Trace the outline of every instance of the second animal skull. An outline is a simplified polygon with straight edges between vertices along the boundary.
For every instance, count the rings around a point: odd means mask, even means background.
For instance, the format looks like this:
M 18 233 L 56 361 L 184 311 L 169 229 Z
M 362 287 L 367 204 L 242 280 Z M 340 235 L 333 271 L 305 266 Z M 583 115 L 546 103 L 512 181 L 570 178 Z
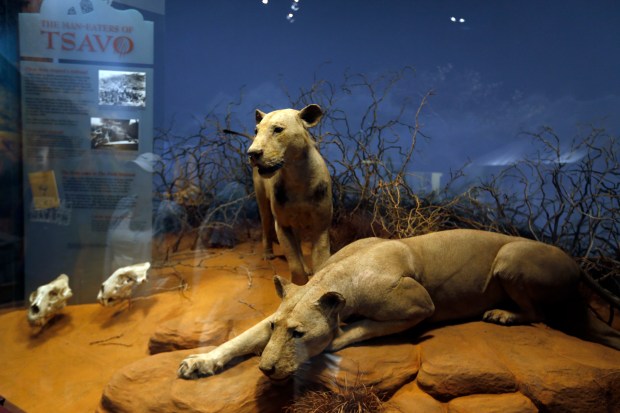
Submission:
M 131 299 L 134 287 L 143 283 L 147 280 L 147 272 L 150 267 L 150 262 L 137 264 L 117 269 L 107 280 L 102 283 L 97 299 L 103 306 L 111 306 L 116 305 L 123 301 Z

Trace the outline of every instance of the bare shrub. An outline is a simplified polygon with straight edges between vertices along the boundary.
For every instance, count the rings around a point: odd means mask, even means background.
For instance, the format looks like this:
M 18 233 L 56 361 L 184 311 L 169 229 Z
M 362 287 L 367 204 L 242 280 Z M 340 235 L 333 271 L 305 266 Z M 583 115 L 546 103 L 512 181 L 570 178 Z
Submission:
M 511 222 L 519 226 L 532 238 L 561 247 L 575 256 L 603 256 L 620 258 L 620 164 L 618 159 L 619 141 L 602 129 L 592 127 L 587 134 L 576 139 L 568 146 L 563 146 L 560 139 L 550 127 L 530 135 L 534 154 L 507 167 L 484 183 L 473 188 L 479 201 L 487 200 L 494 220 Z
M 613 321 L 614 308 L 620 308 L 620 188 L 620 165 L 618 157 L 620 142 L 604 129 L 592 126 L 567 145 L 562 145 L 560 137 L 550 128 L 546 127 L 535 133 L 529 134 L 534 152 L 526 158 L 508 166 L 482 183 L 471 188 L 468 192 L 468 200 L 484 209 L 488 220 L 510 228 L 513 232 L 560 247 L 576 258 L 584 271 L 584 281 L 611 306 L 609 324 Z
M 373 235 L 385 237 L 407 237 L 450 228 L 472 228 L 524 236 L 558 246 L 581 260 L 582 266 L 590 276 L 590 280 L 615 297 L 620 296 L 620 197 L 619 140 L 601 128 L 591 127 L 582 132 L 567 146 L 549 126 L 525 135 L 531 142 L 532 154 L 481 180 L 458 191 L 454 189 L 466 178 L 467 168 L 455 172 L 443 190 L 422 194 L 412 183 L 416 146 L 420 138 L 429 139 L 423 131 L 422 114 L 434 92 L 429 91 L 418 96 L 417 100 L 396 97 L 396 92 L 416 74 L 410 67 L 372 77 L 346 72 L 340 85 L 318 78 L 308 87 L 292 92 L 284 88 L 292 107 L 299 108 L 315 102 L 326 111 L 322 121 L 312 132 L 330 170 L 333 185 L 334 219 L 331 233 L 333 250 L 338 249 L 356 239 Z M 250 167 L 245 157 L 248 144 L 247 120 L 238 121 L 233 115 L 241 103 L 241 99 L 228 105 L 225 115 L 208 112 L 193 136 L 175 136 L 170 130 L 161 132 L 156 139 L 156 146 L 163 159 L 161 170 L 157 171 L 157 189 L 162 199 L 173 200 L 184 207 L 187 215 L 180 236 L 192 233 L 198 238 L 216 228 L 234 228 L 249 219 L 246 201 L 253 196 Z M 239 184 L 244 191 L 224 199 L 220 196 L 223 185 L 231 182 Z M 224 129 L 242 131 L 238 134 L 223 133 Z M 355 112 L 344 110 L 354 102 Z
M 444 205 L 432 202 L 432 199 L 424 199 L 413 193 L 409 187 L 404 184 L 402 179 L 398 177 L 390 182 L 380 181 L 374 189 L 375 196 L 374 200 L 372 222 L 378 224 L 382 232 L 398 238 L 410 237 L 448 228 L 451 219 L 450 206 L 454 201 L 450 200 Z
M 432 94 L 431 90 L 420 97 L 421 101 L 416 105 L 408 98 L 395 98 L 395 87 L 414 75 L 414 71 L 408 67 L 399 71 L 382 74 L 371 78 L 365 75 L 346 73 L 340 85 L 317 79 L 308 89 L 301 89 L 293 93 L 286 91 L 291 107 L 299 108 L 311 103 L 319 103 L 325 112 L 322 122 L 312 132 L 331 172 L 334 204 L 334 222 L 339 239 L 334 245 L 343 246 L 357 238 L 375 234 L 390 235 L 380 231 L 380 225 L 371 226 L 359 217 L 372 217 L 378 183 L 397 180 L 407 185 L 408 192 L 414 193 L 407 183 L 417 139 L 424 136 L 421 131 L 420 114 Z M 213 229 L 238 225 L 244 213 L 241 196 L 218 203 L 218 194 L 224 182 L 238 182 L 246 188 L 245 196 L 253 194 L 250 168 L 246 158 L 247 144 L 246 121 L 238 122 L 233 112 L 241 103 L 241 99 L 227 106 L 226 115 L 217 115 L 214 109 L 202 119 L 195 134 L 188 136 L 174 135 L 171 130 L 161 131 L 156 140 L 156 146 L 163 159 L 161 168 L 157 173 L 157 189 L 162 199 L 171 200 L 183 206 L 187 214 L 179 238 L 192 233 L 199 237 Z M 344 108 L 351 99 L 355 95 L 355 101 L 360 108 L 359 113 L 350 114 Z M 213 215 L 214 208 L 219 208 L 222 213 Z M 354 229 L 353 223 L 361 224 Z
M 334 251 L 356 239 L 371 236 L 397 236 L 390 224 L 380 218 L 391 212 L 384 208 L 390 202 L 382 197 L 388 195 L 383 189 L 396 184 L 408 195 L 415 193 L 410 180 L 415 149 L 419 138 L 429 138 L 422 133 L 421 114 L 434 92 L 430 91 L 420 95 L 418 103 L 408 98 L 398 99 L 395 92 L 410 80 L 415 74 L 413 69 L 406 67 L 399 71 L 386 73 L 372 77 L 362 74 L 345 73 L 342 82 L 338 85 L 322 80 L 315 81 L 309 88 L 300 90 L 294 95 L 286 90 L 292 107 L 301 107 L 311 103 L 318 103 L 326 111 L 322 121 L 314 130 L 314 136 L 331 173 L 334 205 L 334 217 L 332 229 L 332 244 Z M 357 114 L 345 110 L 345 104 L 350 104 L 353 95 L 358 109 Z
M 177 250 L 182 237 L 193 236 L 195 240 L 190 244 L 195 247 L 215 230 L 225 229 L 234 232 L 235 227 L 246 220 L 246 203 L 253 194 L 251 169 L 246 160 L 247 139 L 239 136 L 230 136 L 221 131 L 230 126 L 233 103 L 228 108 L 227 115 L 222 118 L 214 112 L 208 113 L 198 124 L 198 130 L 190 136 L 182 136 L 174 134 L 171 127 L 167 130 L 161 130 L 155 138 L 155 150 L 163 159 L 155 173 L 155 188 L 161 207 L 156 213 L 165 214 L 164 206 L 169 202 L 181 207 L 182 214 L 178 213 L 180 222 L 176 231 L 178 238 L 171 249 Z M 231 189 L 230 184 L 237 185 Z

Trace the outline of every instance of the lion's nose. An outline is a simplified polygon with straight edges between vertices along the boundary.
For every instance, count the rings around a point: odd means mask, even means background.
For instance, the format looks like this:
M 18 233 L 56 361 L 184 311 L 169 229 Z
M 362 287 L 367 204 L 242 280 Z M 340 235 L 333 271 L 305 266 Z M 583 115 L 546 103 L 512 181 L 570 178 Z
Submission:
M 275 366 L 266 366 L 260 365 L 259 368 L 267 377 L 269 377 L 275 373 Z
M 262 156 L 263 154 L 263 150 L 257 149 L 259 150 L 248 150 L 248 155 L 251 161 L 255 161 L 259 160 Z

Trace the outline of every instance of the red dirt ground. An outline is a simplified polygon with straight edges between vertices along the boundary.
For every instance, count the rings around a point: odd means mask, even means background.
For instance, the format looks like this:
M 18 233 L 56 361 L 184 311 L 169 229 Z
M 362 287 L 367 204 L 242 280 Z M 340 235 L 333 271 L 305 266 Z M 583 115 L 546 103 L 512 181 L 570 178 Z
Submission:
M 159 324 L 182 316 L 187 309 L 193 306 L 201 306 L 206 317 L 217 317 L 231 305 L 248 305 L 260 312 L 273 310 L 267 302 L 274 302 L 275 293 L 271 279 L 275 273 L 288 276 L 286 262 L 281 257 L 269 262 L 263 261 L 255 243 L 244 243 L 231 250 L 207 250 L 183 252 L 170 257 L 171 266 L 149 271 L 149 281 L 146 288 L 136 291 L 138 298 L 133 300 L 130 309 L 125 303 L 108 309 L 98 304 L 70 305 L 39 334 L 35 335 L 27 322 L 25 309 L 4 310 L 0 315 L 0 394 L 11 403 L 29 413 L 44 412 L 88 412 L 97 409 L 103 388 L 116 370 L 148 355 L 148 339 Z M 223 302 L 222 291 L 232 292 L 239 298 L 237 303 Z M 188 287 L 184 292 L 179 289 L 180 277 L 187 281 Z M 248 327 L 256 320 L 248 320 Z

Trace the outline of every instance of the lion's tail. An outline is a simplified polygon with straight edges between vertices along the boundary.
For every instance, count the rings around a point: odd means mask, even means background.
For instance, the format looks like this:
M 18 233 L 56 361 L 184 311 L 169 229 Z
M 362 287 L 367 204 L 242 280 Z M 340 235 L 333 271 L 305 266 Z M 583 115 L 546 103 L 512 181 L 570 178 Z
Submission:
M 561 314 L 554 314 L 553 321 L 549 324 L 569 334 L 576 336 L 585 340 L 595 342 L 615 349 L 620 350 L 620 332 L 603 322 L 590 310 L 582 297 L 572 302 L 569 308 L 565 307 Z
M 597 342 L 616 349 L 620 351 L 620 332 L 602 321 L 587 307 L 585 298 L 581 298 L 587 317 L 585 320 L 585 328 L 584 339 Z M 614 311 L 614 308 L 620 308 L 620 299 L 604 288 L 597 282 L 586 272 L 582 270 L 581 277 L 581 281 L 596 294 L 606 300 L 611 304 L 610 311 Z
M 589 341 L 592 341 L 620 350 L 620 332 L 609 326 L 594 315 L 593 312 L 586 309 L 587 313 L 586 328 L 583 338 Z

